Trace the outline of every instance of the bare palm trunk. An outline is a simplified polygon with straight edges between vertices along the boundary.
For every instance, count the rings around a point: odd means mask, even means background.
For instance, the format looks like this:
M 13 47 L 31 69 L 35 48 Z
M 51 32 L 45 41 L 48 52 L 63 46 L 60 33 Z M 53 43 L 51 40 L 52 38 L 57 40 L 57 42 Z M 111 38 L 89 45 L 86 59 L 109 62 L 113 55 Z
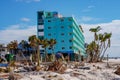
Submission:
M 41 65 L 40 64 L 40 53 L 39 44 L 37 47 L 37 66 Z
M 21 54 L 27 63 L 27 60 L 22 51 Z
M 102 61 L 104 57 L 106 51 L 108 47 L 108 43 L 100 59 L 100 61 Z
M 54 50 L 52 47 L 52 59 L 53 57 L 52 61 L 55 61 L 55 57 Z
M 45 62 L 47 61 L 46 57 L 47 59 L 46 49 L 45 47 Z

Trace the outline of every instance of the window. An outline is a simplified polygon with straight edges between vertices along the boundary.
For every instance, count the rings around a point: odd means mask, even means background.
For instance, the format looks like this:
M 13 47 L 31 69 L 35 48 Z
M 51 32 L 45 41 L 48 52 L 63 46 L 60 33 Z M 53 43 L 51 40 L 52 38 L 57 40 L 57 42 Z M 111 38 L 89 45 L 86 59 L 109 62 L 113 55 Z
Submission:
M 39 37 L 40 36 L 44 36 L 44 32 L 38 32 Z
M 51 20 L 48 20 L 48 22 L 51 22 Z
M 62 47 L 62 49 L 65 49 L 65 47 Z
M 44 25 L 44 23 L 39 23 L 38 21 L 38 25 Z
M 42 52 L 44 52 L 44 50 L 39 50 Z
M 43 38 L 44 40 L 44 36 L 38 36 L 38 38 L 42 40 Z
M 61 26 L 61 28 L 64 28 L 64 26 Z
M 50 16 L 50 12 L 49 11 L 48 16 Z
M 51 50 L 51 48 L 47 48 L 50 50 Z
M 68 18 L 69 21 L 72 21 L 72 18 Z
M 64 34 L 65 33 L 61 33 L 62 37 Z
M 72 46 L 70 46 L 69 49 L 72 49 Z
M 72 39 L 70 39 L 69 42 L 72 42 Z
M 51 27 L 48 27 L 48 29 L 51 29 Z
M 44 29 L 44 25 L 38 25 L 38 29 Z
M 65 20 L 63 18 L 59 19 L 61 20 L 61 22 Z
M 69 35 L 72 35 L 72 32 L 70 32 Z
M 61 40 L 61 42 L 64 42 L 64 40 Z
M 48 35 L 49 36 L 51 36 L 50 32 Z
M 43 23 L 45 21 L 42 19 L 38 19 L 38 23 Z
M 38 29 L 38 32 L 43 32 L 45 30 L 41 29 Z
M 69 24 L 69 28 L 72 28 L 71 24 L 70 26 Z

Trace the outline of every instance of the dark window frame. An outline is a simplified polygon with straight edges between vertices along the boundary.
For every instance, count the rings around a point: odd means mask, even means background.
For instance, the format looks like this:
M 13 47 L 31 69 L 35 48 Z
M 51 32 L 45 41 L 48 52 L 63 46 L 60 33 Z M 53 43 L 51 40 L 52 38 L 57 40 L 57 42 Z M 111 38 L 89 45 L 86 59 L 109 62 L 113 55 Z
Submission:
M 53 34 L 49 33 L 48 36 L 51 36 Z
M 72 42 L 72 39 L 70 39 L 69 42 Z
M 62 47 L 62 50 L 66 48 L 64 47 Z
M 44 29 L 38 29 L 38 32 L 44 32 Z
M 64 27 L 65 26 L 61 26 L 62 30 Z
M 72 46 L 70 46 L 69 49 L 72 49 Z
M 72 18 L 68 18 L 68 21 L 72 21 Z
M 60 21 L 63 22 L 64 20 L 65 19 L 61 18 Z
M 60 34 L 63 36 L 66 34 L 62 33 Z
M 51 20 L 48 20 L 48 22 L 51 22 Z
M 69 32 L 69 35 L 72 35 L 72 32 Z
M 49 29 L 51 29 L 50 25 L 48 28 Z
M 64 43 L 64 40 L 62 40 L 60 41 Z

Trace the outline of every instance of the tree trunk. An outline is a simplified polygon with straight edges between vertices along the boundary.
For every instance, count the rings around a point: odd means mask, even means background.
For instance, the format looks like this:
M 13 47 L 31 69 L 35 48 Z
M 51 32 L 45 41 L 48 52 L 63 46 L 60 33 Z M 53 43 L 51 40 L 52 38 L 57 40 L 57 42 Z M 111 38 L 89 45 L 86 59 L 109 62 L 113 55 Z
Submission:
M 48 55 L 45 47 L 45 61 L 46 63 L 48 59 Z
M 27 60 L 22 51 L 21 50 L 21 54 L 27 63 Z
M 40 53 L 39 44 L 37 47 L 37 56 L 38 54 L 37 62 L 37 66 L 41 65 L 40 64 Z
M 102 57 L 101 55 L 100 61 L 102 61 L 104 57 L 106 51 L 108 47 L 108 43 L 104 51 Z
M 55 57 L 54 50 L 52 47 L 52 59 L 53 57 L 52 61 L 54 62 L 55 61 Z
M 100 61 L 100 55 L 102 54 L 103 48 L 104 48 L 102 43 L 101 43 L 100 47 L 99 51 L 100 50 L 98 53 L 98 57 L 97 55 L 98 61 Z

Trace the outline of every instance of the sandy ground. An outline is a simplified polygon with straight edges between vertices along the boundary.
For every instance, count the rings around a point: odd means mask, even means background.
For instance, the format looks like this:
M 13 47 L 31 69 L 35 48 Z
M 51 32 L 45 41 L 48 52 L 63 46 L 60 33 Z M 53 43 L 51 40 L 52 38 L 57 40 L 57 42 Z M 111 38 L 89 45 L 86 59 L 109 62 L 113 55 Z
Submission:
M 114 73 L 118 66 L 120 66 L 120 59 L 111 59 L 109 60 L 108 60 L 108 64 L 107 64 L 107 61 L 106 61 L 99 63 L 85 63 L 85 66 L 84 67 L 88 68 L 88 67 L 91 69 L 84 69 L 82 68 L 81 70 L 81 67 L 76 68 L 72 68 L 72 67 L 67 69 L 64 74 L 60 74 L 55 72 L 48 71 L 30 72 L 25 72 L 19 73 L 22 77 L 22 78 L 18 80 L 120 80 L 120 75 L 117 75 Z M 107 65 L 109 64 L 108 68 L 107 66 Z
M 23 73 L 21 74 L 25 77 L 19 80 L 120 80 L 120 75 L 118 75 L 114 74 L 114 73 L 118 66 L 120 66 L 120 59 L 110 59 L 109 61 L 108 59 L 108 63 L 110 68 L 107 67 L 107 61 L 101 62 L 103 63 L 87 63 L 86 62 L 85 67 L 90 67 L 90 70 L 75 68 L 72 69 L 70 68 L 67 69 L 64 74 L 60 74 L 53 72 L 49 71 L 45 72 L 47 71 L 32 72 L 28 73 Z

